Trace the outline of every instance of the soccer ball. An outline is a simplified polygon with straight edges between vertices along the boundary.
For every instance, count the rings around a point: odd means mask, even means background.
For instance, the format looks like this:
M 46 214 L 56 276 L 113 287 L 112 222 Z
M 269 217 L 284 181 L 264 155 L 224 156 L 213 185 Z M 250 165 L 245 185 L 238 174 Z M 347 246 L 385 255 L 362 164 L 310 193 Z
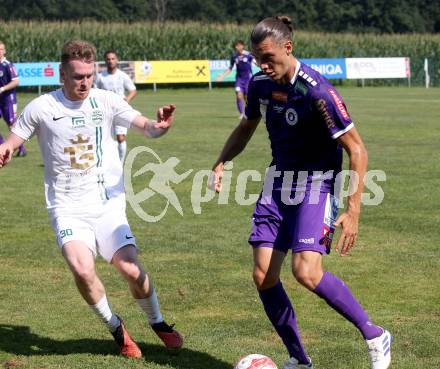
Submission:
M 259 354 L 250 354 L 240 359 L 236 365 L 235 365 L 234 369 L 277 369 L 276 365 L 269 357 Z

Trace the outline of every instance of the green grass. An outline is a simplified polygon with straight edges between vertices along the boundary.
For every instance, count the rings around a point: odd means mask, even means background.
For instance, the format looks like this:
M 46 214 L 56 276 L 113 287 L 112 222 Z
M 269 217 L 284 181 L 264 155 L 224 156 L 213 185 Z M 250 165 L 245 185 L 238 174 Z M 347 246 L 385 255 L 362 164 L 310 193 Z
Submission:
M 242 355 L 255 352 L 270 355 L 281 367 L 286 357 L 285 350 L 266 318 L 251 279 L 251 250 L 247 243 L 252 206 L 238 206 L 232 194 L 228 205 L 218 205 L 216 199 L 202 206 L 202 214 L 195 215 L 191 206 L 190 196 L 193 174 L 183 182 L 173 186 L 183 207 L 184 217 L 171 208 L 159 223 L 145 223 L 128 207 L 128 217 L 141 249 L 140 259 L 156 283 L 163 312 L 168 321 L 175 322 L 186 338 L 185 349 L 177 356 L 169 356 L 147 325 L 144 318 L 127 291 L 126 285 L 113 269 L 101 260 L 96 261 L 98 272 L 107 288 L 108 297 L 115 310 L 124 317 L 131 334 L 140 344 L 145 356 L 140 362 L 119 358 L 110 335 L 81 299 L 56 245 L 44 204 L 42 163 L 35 138 L 28 144 L 29 154 L 25 159 L 16 159 L 5 169 L 0 171 L 0 368 L 134 368 L 227 369 Z M 383 185 L 386 197 L 381 205 L 363 208 L 358 246 L 350 257 L 341 258 L 334 253 L 325 258 L 326 269 L 345 279 L 374 321 L 387 327 L 395 337 L 392 368 L 407 369 L 423 368 L 436 369 L 440 364 L 439 212 L 440 134 L 440 90 L 411 88 L 346 88 L 341 92 L 369 150 L 370 168 L 386 171 L 387 180 Z M 181 159 L 176 171 L 209 169 L 237 121 L 233 89 L 141 91 L 134 101 L 135 107 L 151 117 L 159 104 L 175 102 L 178 107 L 174 128 L 164 138 L 148 141 L 132 132 L 128 137 L 129 147 L 144 145 L 150 147 L 164 160 L 172 156 Z M 317 369 L 368 369 L 369 363 L 365 345 L 359 333 L 315 296 L 294 282 L 286 262 L 282 277 L 296 309 L 305 345 Z M 255 169 L 262 173 L 270 157 L 267 135 L 262 123 L 245 152 L 234 161 L 233 185 L 240 170 Z M 164 200 L 155 196 L 143 206 L 151 212 L 160 208 Z M 247 193 L 257 193 L 261 183 L 249 183 Z M 20 108 L 35 95 L 19 95 Z M 152 157 L 143 156 L 134 163 L 137 169 Z M 143 184 L 137 179 L 134 186 L 138 191 Z M 0 130 L 5 135 L 6 129 L 2 123 Z

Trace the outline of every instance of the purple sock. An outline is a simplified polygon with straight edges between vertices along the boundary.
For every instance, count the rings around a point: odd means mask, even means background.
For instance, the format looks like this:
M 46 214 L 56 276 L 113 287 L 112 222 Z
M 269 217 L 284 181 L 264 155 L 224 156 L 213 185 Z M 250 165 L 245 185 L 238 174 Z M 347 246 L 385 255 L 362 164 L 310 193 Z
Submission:
M 323 299 L 334 309 L 340 314 L 355 325 L 360 331 L 365 339 L 370 339 L 378 337 L 383 333 L 383 329 L 370 322 L 367 314 L 359 303 L 355 298 L 348 287 L 344 283 L 344 282 L 335 276 L 327 272 L 325 272 L 320 282 L 313 292 Z
M 236 99 L 237 108 L 242 116 L 243 113 L 243 102 L 240 98 L 236 98 Z
M 300 336 L 294 311 L 289 299 L 280 281 L 274 287 L 264 290 L 259 290 L 259 294 L 266 313 L 269 319 L 288 350 L 290 356 L 296 358 L 300 363 L 305 364 L 309 363 L 309 359 L 304 349 Z
M 0 144 L 3 144 L 5 142 L 3 137 L 0 133 Z

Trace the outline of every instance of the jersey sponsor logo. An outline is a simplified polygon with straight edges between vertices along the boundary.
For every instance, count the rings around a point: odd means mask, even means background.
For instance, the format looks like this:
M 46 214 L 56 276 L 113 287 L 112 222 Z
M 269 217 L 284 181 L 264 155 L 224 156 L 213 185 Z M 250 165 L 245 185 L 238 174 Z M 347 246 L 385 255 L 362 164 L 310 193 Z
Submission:
M 127 240 L 132 239 L 135 237 L 127 235 L 125 237 Z
M 53 121 L 57 121 L 61 119 L 67 117 L 65 116 L 55 117 L 54 115 L 53 120 Z
M 104 115 L 102 111 L 98 109 L 94 109 L 92 113 L 92 121 L 95 125 L 96 126 L 101 126 L 103 122 L 104 118 Z
M 344 118 L 345 119 L 349 120 L 350 118 L 348 113 L 343 102 L 334 89 L 328 89 L 328 91 L 332 97 L 337 107 L 341 114 Z
M 274 105 L 273 108 L 274 111 L 279 114 L 283 112 L 284 108 L 284 106 Z
M 311 238 L 303 238 L 299 239 L 299 243 L 309 244 L 313 244 L 315 241 L 313 237 Z
M 94 159 L 93 144 L 90 143 L 90 139 L 87 135 L 78 134 L 74 138 L 70 140 L 73 146 L 63 148 L 65 153 L 69 154 L 71 166 L 74 169 L 80 169 L 82 170 L 90 168 L 94 163 Z
M 315 100 L 314 104 L 321 116 L 324 120 L 328 128 L 330 129 L 335 127 L 335 123 L 332 117 L 328 111 L 327 108 L 327 104 L 325 100 L 323 99 L 318 99 L 320 100 Z
M 298 122 L 298 115 L 296 111 L 292 108 L 290 108 L 286 110 L 285 116 L 287 124 L 288 124 L 291 126 L 293 126 L 297 124 Z
M 273 91 L 272 94 L 272 99 L 280 102 L 287 103 L 288 97 L 287 93 L 282 92 L 278 91 Z
M 74 128 L 78 128 L 85 127 L 86 124 L 85 117 L 81 116 L 76 116 L 78 117 L 72 117 L 72 127 Z

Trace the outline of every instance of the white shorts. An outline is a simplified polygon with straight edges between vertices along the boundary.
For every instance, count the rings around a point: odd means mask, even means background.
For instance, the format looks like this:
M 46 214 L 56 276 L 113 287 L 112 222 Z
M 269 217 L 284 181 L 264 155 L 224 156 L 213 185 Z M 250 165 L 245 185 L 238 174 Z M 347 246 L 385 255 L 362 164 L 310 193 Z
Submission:
M 109 211 L 105 211 L 101 216 L 91 215 L 87 215 L 60 216 L 52 220 L 52 226 L 56 235 L 57 242 L 60 249 L 68 242 L 73 241 L 83 241 L 91 251 L 95 257 L 99 253 L 106 261 L 110 263 L 116 251 L 125 246 L 130 245 L 136 246 L 136 240 L 129 227 L 124 208 L 119 208 L 115 210 L 114 207 Z
M 116 125 L 114 128 L 115 134 L 116 135 L 127 135 L 128 129 L 128 128 Z

